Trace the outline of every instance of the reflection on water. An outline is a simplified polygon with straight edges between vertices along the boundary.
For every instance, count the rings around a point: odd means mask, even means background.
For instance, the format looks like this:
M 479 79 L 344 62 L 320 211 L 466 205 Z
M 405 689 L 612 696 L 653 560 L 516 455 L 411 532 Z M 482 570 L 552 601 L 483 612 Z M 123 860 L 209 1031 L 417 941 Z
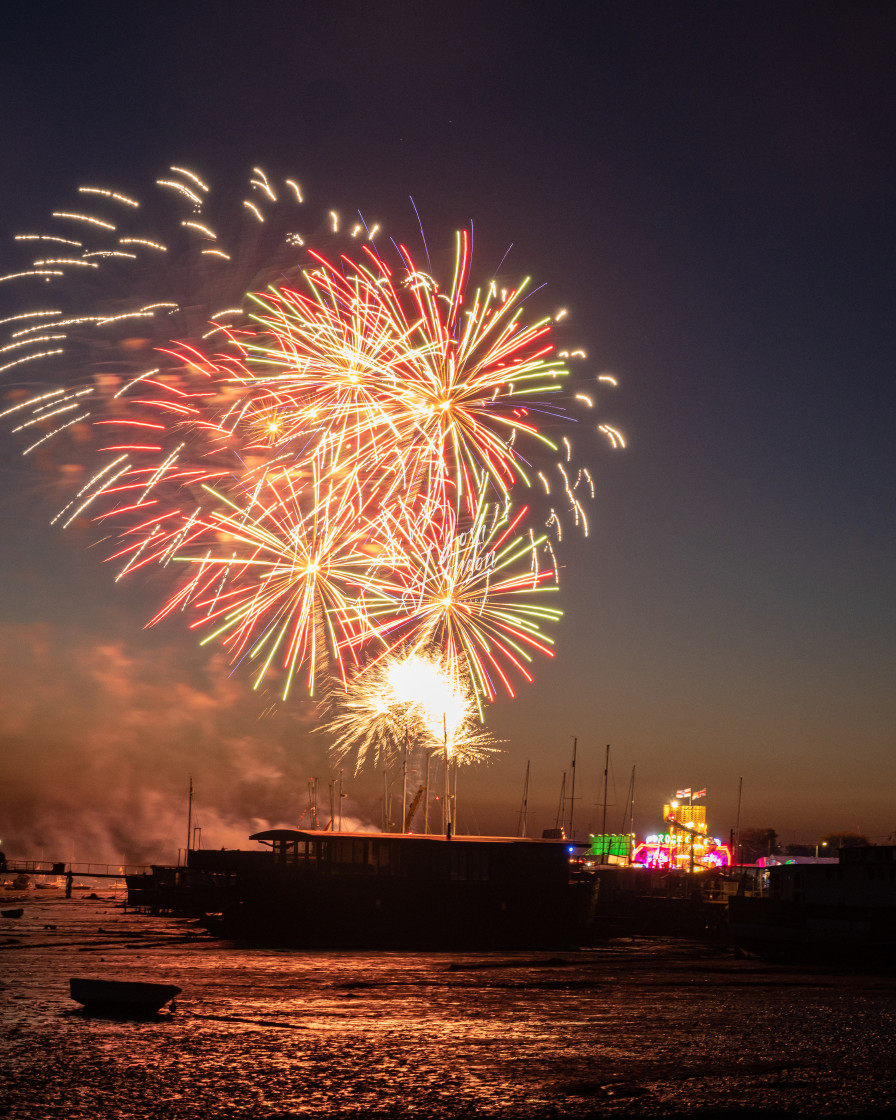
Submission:
M 496 954 L 320 953 L 237 949 L 208 939 L 189 924 L 125 914 L 101 887 L 99 900 L 65 899 L 49 891 L 23 898 L 24 917 L 0 920 L 0 974 L 5 1034 L 0 1072 L 0 1112 L 14 1118 L 176 1117 L 188 1120 L 350 1116 L 467 1117 L 742 1115 L 887 1115 L 896 1101 L 896 1056 L 892 1051 L 896 1006 L 896 979 L 801 972 L 735 959 L 725 952 L 684 942 L 633 940 L 562 954 Z M 69 976 L 170 981 L 184 988 L 174 1011 L 147 1021 L 88 1016 L 67 997 Z

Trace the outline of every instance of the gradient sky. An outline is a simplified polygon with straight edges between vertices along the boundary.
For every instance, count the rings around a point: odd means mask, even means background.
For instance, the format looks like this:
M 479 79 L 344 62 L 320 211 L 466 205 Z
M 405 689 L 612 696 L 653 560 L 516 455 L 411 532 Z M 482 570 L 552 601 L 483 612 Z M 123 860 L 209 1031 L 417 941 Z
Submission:
M 612 744 L 608 824 L 620 828 L 632 765 L 636 766 L 636 830 L 656 831 L 662 802 L 681 786 L 707 787 L 710 826 L 720 835 L 735 824 L 739 778 L 743 778 L 742 826 L 775 827 L 786 842 L 853 828 L 882 841 L 896 829 L 894 522 L 894 235 L 896 231 L 896 72 L 891 4 L 661 3 L 382 5 L 260 2 L 245 10 L 215 5 L 72 5 L 6 15 L 0 127 L 0 262 L 21 228 L 38 225 L 79 183 L 96 182 L 141 194 L 172 163 L 196 168 L 222 192 L 240 193 L 253 165 L 298 177 L 318 205 L 362 212 L 407 237 L 414 236 L 413 195 L 431 247 L 449 246 L 454 230 L 474 220 L 480 266 L 488 276 L 512 243 L 503 273 L 546 282 L 545 309 L 568 305 L 575 338 L 589 353 L 588 376 L 610 370 L 620 387 L 601 399 L 602 418 L 627 433 L 625 452 L 582 434 L 597 483 L 590 538 L 567 544 L 555 660 L 537 663 L 534 684 L 493 706 L 488 721 L 507 748 L 499 763 L 461 777 L 460 829 L 515 832 L 527 759 L 532 763 L 530 831 L 554 824 L 562 774 L 578 737 L 577 831 L 600 824 L 604 744 Z M 308 735 L 315 713 L 298 701 L 275 709 L 215 654 L 198 650 L 179 621 L 145 632 L 161 591 L 157 581 L 118 584 L 83 540 L 48 529 L 53 486 L 0 434 L 0 698 L 0 837 L 19 855 L 170 858 L 183 840 L 187 775 L 197 786 L 196 814 L 208 844 L 237 844 L 258 826 L 297 821 L 311 776 L 329 780 L 324 745 Z M 378 824 L 381 778 L 371 773 L 345 784 L 351 819 Z

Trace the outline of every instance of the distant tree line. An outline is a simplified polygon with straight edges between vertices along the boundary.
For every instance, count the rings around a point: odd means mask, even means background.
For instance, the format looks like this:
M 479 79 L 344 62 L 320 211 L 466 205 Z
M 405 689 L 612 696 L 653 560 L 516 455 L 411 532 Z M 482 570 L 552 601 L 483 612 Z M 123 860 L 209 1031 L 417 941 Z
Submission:
M 846 847 L 868 846 L 870 842 L 867 836 L 852 832 L 831 832 L 821 837 L 817 844 L 803 844 L 793 843 L 781 846 L 775 829 L 770 828 L 756 829 L 742 829 L 739 836 L 739 847 L 738 858 L 745 863 L 755 863 L 759 858 L 782 854 L 793 857 L 808 856 L 823 855 L 835 857 L 839 848 Z

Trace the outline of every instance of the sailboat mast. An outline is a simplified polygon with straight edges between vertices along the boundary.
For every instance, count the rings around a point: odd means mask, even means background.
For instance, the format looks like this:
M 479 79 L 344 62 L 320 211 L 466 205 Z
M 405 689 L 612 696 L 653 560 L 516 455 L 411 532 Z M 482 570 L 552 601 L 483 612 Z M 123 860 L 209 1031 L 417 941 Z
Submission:
M 557 815 L 555 825 L 557 829 L 561 829 L 561 824 L 563 817 L 563 813 L 565 804 L 566 776 L 565 770 L 562 774 L 560 797 Z
M 430 749 L 426 748 L 425 771 L 425 788 L 424 811 L 424 834 L 429 836 L 429 819 L 430 785 L 431 755 Z
M 192 811 L 193 789 L 192 777 L 190 774 L 189 779 L 188 805 L 187 840 L 184 859 L 185 866 L 188 861 L 188 854 L 190 850 L 192 834 L 191 829 Z
M 577 738 L 573 736 L 573 750 L 571 768 L 571 790 L 570 799 L 568 836 L 570 840 L 574 838 L 573 822 L 575 795 L 576 766 Z
M 606 835 L 607 800 L 608 792 L 608 771 L 609 765 L 610 745 L 607 743 L 605 757 L 604 781 L 603 802 L 602 827 L 602 835 Z
M 448 839 L 451 839 L 452 822 L 450 802 L 450 759 L 448 743 L 446 713 L 443 712 L 444 759 L 444 767 L 445 771 L 444 784 L 443 827 L 443 831 Z
M 400 831 L 406 831 L 405 824 L 407 809 L 407 779 L 408 757 L 408 741 L 409 735 L 406 727 L 402 769 L 402 808 L 401 827 Z
M 527 837 L 528 798 L 529 783 L 530 775 L 530 761 L 527 760 L 523 794 L 518 825 L 518 835 L 521 837 Z
M 310 779 L 309 786 L 309 809 L 312 829 L 317 830 L 319 826 L 317 803 L 317 777 Z
M 459 768 L 457 755 L 455 756 L 452 763 L 454 772 L 453 787 L 453 794 L 451 804 L 451 819 L 453 823 L 453 830 L 456 832 L 458 825 L 457 792 L 458 774 Z
M 743 777 L 739 777 L 739 784 L 736 821 L 735 834 L 735 853 L 733 853 L 736 865 L 740 866 L 741 861 L 740 846 L 740 821 L 742 793 Z

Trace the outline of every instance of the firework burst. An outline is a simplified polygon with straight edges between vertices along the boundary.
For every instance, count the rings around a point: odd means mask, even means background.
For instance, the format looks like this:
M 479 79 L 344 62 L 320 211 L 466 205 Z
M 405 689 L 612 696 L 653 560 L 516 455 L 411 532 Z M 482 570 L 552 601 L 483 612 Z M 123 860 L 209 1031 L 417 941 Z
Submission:
M 266 469 L 250 492 L 238 503 L 213 489 L 208 491 L 218 504 L 207 514 L 193 517 L 172 532 L 162 534 L 147 557 L 142 544 L 134 551 L 142 563 L 158 560 L 188 564 L 193 570 L 153 622 L 180 608 L 190 607 L 199 617 L 191 626 L 210 630 L 202 643 L 219 639 L 235 661 L 247 658 L 252 663 L 255 688 L 274 667 L 284 674 L 284 699 L 295 675 L 304 669 L 310 693 L 319 674 L 335 670 L 345 682 L 344 650 L 353 651 L 371 630 L 364 611 L 362 590 L 372 565 L 368 544 L 369 528 L 362 494 L 333 484 L 333 475 L 323 478 L 319 462 L 314 460 L 307 471 L 291 468 Z
M 470 260 L 466 234 L 458 236 L 454 283 L 448 294 L 416 266 L 408 250 L 401 246 L 402 269 L 399 277 L 370 249 L 362 262 L 342 257 L 339 271 L 322 259 L 306 275 L 307 293 L 282 287 L 258 301 L 259 338 L 235 340 L 244 348 L 247 380 L 251 378 L 263 411 L 262 429 L 277 432 L 279 446 L 305 441 L 326 422 L 320 438 L 340 439 L 352 445 L 355 468 L 370 478 L 390 477 L 393 493 L 420 493 L 448 508 L 465 501 L 469 513 L 475 511 L 477 480 L 483 477 L 505 498 L 516 483 L 529 484 L 525 462 L 517 448 L 517 437 L 529 437 L 554 451 L 557 447 L 531 423 L 532 400 L 559 393 L 566 370 L 548 342 L 549 319 L 528 326 L 521 321 L 521 301 L 527 284 L 499 295 L 496 285 L 467 294 L 468 306 L 461 312 Z
M 582 351 L 557 351 L 553 338 L 557 316 L 528 318 L 529 283 L 472 285 L 471 236 L 458 233 L 452 272 L 445 285 L 419 266 L 403 244 L 387 262 L 375 248 L 375 229 L 358 223 L 330 257 L 309 239 L 300 186 L 293 179 L 277 183 L 255 168 L 236 224 L 217 213 L 208 185 L 191 170 L 174 167 L 155 184 L 169 211 L 165 237 L 148 234 L 137 198 L 93 186 L 79 189 L 81 205 L 55 211 L 49 233 L 20 235 L 30 262 L 0 278 L 0 294 L 40 287 L 47 301 L 1 320 L 0 371 L 7 384 L 4 418 L 68 489 L 58 522 L 94 525 L 109 541 L 121 575 L 161 563 L 177 586 L 153 621 L 184 611 L 204 641 L 220 641 L 234 661 L 249 664 L 255 684 L 279 676 L 284 697 L 296 676 L 331 697 L 329 724 L 340 759 L 353 752 L 357 764 L 391 758 L 400 726 L 426 748 L 446 742 L 457 760 L 482 759 L 494 748 L 480 724 L 484 705 L 520 676 L 528 681 L 534 655 L 550 655 L 557 573 L 553 550 L 568 519 L 587 531 L 584 501 L 594 490 L 588 470 L 573 467 L 570 439 L 552 434 L 570 421 L 567 402 L 594 409 L 590 395 L 566 392 L 569 362 L 585 359 Z M 552 503 L 546 529 L 534 529 L 537 479 Z M 624 443 L 616 427 L 597 425 L 614 447 Z M 430 685 L 441 697 L 432 708 L 422 699 Z
M 356 774 L 367 764 L 380 767 L 390 765 L 404 751 L 418 750 L 437 754 L 447 762 L 464 765 L 487 761 L 498 751 L 497 742 L 479 722 L 475 701 L 466 678 L 458 673 L 437 653 L 403 652 L 381 659 L 350 682 L 345 693 L 338 696 L 333 717 L 319 729 L 332 737 L 332 751 L 337 762 L 353 761 Z
M 487 502 L 481 486 L 475 514 L 462 532 L 454 518 L 412 517 L 401 509 L 393 525 L 399 541 L 388 577 L 368 599 L 369 617 L 376 619 L 376 633 L 389 647 L 439 648 L 454 676 L 469 674 L 476 701 L 495 699 L 497 681 L 513 696 L 510 674 L 514 670 L 531 682 L 528 666 L 535 651 L 551 657 L 551 639 L 541 632 L 541 624 L 557 622 L 562 612 L 544 602 L 557 592 L 556 568 L 542 559 L 550 556 L 545 535 L 524 529 L 528 508 Z

